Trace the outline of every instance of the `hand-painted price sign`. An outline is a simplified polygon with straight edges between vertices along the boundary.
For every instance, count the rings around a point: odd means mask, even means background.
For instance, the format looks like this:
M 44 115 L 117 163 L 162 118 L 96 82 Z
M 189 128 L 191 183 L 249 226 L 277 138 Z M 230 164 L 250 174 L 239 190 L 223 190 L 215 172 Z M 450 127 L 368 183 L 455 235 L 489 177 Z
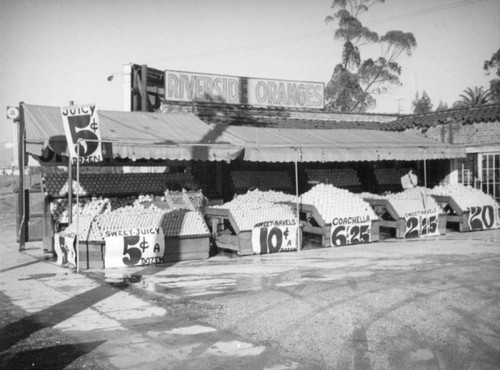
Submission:
M 259 254 L 276 253 L 282 251 L 287 251 L 298 250 L 298 246 L 297 233 L 298 229 L 296 220 L 292 219 L 293 220 L 275 221 L 263 222 L 255 225 L 252 231 L 252 247 L 255 254 Z
M 404 238 L 415 238 L 429 236 L 436 236 L 440 235 L 439 228 L 439 214 L 437 209 L 433 209 L 422 212 L 416 212 L 411 215 L 405 215 L 405 231 Z
M 113 267 L 120 267 L 146 265 L 160 263 L 164 263 L 165 241 L 162 228 L 146 228 L 144 229 L 124 230 L 107 232 L 105 236 L 106 250 L 104 259 L 106 268 Z
M 331 230 L 331 246 L 337 247 L 338 246 L 350 245 L 364 243 L 369 243 L 371 240 L 371 221 L 366 221 L 362 223 L 350 224 L 341 224 L 337 221 L 343 219 L 333 219 Z
M 92 163 L 101 162 L 103 159 L 101 144 L 100 123 L 99 125 L 97 110 L 95 105 L 83 105 L 77 106 L 73 106 L 61 107 L 61 111 L 62 119 L 68 145 L 69 156 L 74 164 L 77 160 L 77 152 L 79 156 L 80 163 Z
M 488 205 L 484 206 L 470 207 L 469 210 L 469 214 L 467 219 L 470 230 L 482 230 L 487 229 L 500 228 L 500 221 L 499 216 L 494 206 Z
M 75 235 L 67 235 L 63 233 L 56 233 L 54 236 L 54 249 L 56 253 L 57 259 L 56 263 L 59 265 L 68 265 L 76 268 L 77 260 L 75 245 L 76 239 Z

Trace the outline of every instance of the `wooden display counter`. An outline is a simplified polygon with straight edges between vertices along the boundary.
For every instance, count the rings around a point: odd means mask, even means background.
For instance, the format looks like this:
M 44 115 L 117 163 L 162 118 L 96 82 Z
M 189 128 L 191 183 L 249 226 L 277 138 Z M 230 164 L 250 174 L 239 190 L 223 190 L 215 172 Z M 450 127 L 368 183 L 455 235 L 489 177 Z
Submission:
M 221 249 L 233 251 L 242 256 L 253 254 L 251 230 L 247 231 L 240 230 L 229 209 L 210 207 L 206 209 L 205 215 L 208 219 L 212 237 L 217 247 Z M 229 225 L 234 232 L 234 235 L 228 227 Z
M 446 225 L 455 226 L 458 224 L 458 231 L 463 232 L 476 231 L 496 228 L 500 227 L 499 209 L 495 206 L 491 205 L 473 206 L 465 209 L 459 205 L 459 204 L 453 196 L 437 195 L 431 195 L 434 199 L 446 212 Z
M 165 237 L 165 249 L 162 258 L 162 263 L 168 263 L 191 260 L 208 259 L 210 250 L 210 240 L 209 235 L 201 235 L 197 236 L 193 235 L 188 237 Z M 103 241 L 79 241 L 78 256 L 80 269 L 101 269 L 105 268 L 106 243 Z M 60 242 L 62 247 L 63 253 L 61 264 L 66 264 L 68 261 L 68 257 L 71 253 L 69 250 L 70 246 L 64 248 L 65 242 L 61 240 Z M 76 260 L 71 264 L 76 266 Z M 149 264 L 142 264 L 143 267 Z M 141 266 L 139 263 L 137 266 Z
M 445 220 L 446 227 L 449 223 L 453 226 L 458 224 L 458 228 L 460 232 L 464 232 L 471 231 L 467 221 L 469 218 L 469 210 L 463 210 L 458 204 L 451 196 L 437 195 L 431 195 L 434 199 L 440 206 L 440 207 L 446 211 L 445 215 L 446 221 Z
M 438 235 L 444 235 L 446 232 L 446 214 L 439 214 L 437 219 L 432 219 L 427 227 L 427 224 L 423 225 L 417 217 L 405 217 L 399 214 L 388 199 L 372 198 L 364 198 L 365 201 L 369 203 L 375 212 L 377 214 L 381 217 L 379 221 L 379 227 L 386 228 L 393 230 L 396 238 L 400 239 L 417 237 L 438 233 Z
M 236 252 L 240 256 L 255 254 L 261 254 L 274 253 L 301 249 L 302 245 L 302 228 L 297 223 L 296 219 L 271 218 L 267 221 L 257 223 L 248 228 L 249 224 L 239 225 L 235 218 L 229 209 L 214 207 L 209 207 L 206 211 L 205 215 L 209 221 L 212 237 L 217 248 L 223 250 Z
M 378 220 L 372 220 L 368 224 L 359 225 L 355 223 L 338 223 L 334 225 L 330 222 L 325 221 L 314 205 L 304 204 L 299 204 L 298 209 L 303 227 L 304 234 L 312 234 L 321 236 L 321 245 L 324 247 L 338 246 L 371 242 L 375 242 L 379 241 L 379 224 Z M 297 203 L 290 203 L 291 206 L 297 211 Z

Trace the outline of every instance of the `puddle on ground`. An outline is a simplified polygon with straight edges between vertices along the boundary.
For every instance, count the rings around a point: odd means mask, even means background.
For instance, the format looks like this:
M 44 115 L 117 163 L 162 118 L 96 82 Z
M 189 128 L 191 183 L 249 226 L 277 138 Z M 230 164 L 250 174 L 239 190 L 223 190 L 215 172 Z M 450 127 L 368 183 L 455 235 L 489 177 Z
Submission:
M 433 352 L 429 349 L 418 349 L 417 351 L 409 353 L 412 360 L 417 362 L 422 361 L 426 361 L 433 360 L 435 357 Z
M 200 334 L 211 333 L 217 331 L 214 328 L 205 326 L 198 325 L 194 325 L 194 326 L 175 328 L 169 331 L 166 331 L 165 334 L 187 335 L 195 335 Z
M 20 280 L 35 280 L 47 278 L 51 278 L 56 276 L 58 274 L 56 273 L 39 273 L 41 274 L 36 274 L 28 275 L 27 277 L 19 278 L 17 279 Z
M 223 342 L 218 342 L 211 346 L 208 350 L 204 352 L 204 355 L 231 356 L 257 356 L 261 354 L 267 347 L 261 346 L 254 346 L 253 344 L 239 341 L 235 341 Z

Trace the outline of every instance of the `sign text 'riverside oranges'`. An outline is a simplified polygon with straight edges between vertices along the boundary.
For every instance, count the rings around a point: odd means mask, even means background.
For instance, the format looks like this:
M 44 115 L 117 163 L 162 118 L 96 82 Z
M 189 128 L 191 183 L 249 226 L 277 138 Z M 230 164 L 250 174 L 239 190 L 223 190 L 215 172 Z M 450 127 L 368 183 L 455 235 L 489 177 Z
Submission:
M 207 101 L 231 104 L 240 104 L 260 106 L 270 106 L 324 109 L 324 84 L 317 82 L 287 81 L 283 80 L 265 79 L 185 72 L 173 71 L 165 71 L 165 99 L 172 101 Z

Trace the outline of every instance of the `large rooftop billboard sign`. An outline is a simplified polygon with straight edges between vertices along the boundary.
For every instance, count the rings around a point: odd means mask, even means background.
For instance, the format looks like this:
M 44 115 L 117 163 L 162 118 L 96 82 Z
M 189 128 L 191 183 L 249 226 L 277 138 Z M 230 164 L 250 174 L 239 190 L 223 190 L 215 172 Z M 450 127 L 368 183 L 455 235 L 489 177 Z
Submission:
M 231 104 L 242 104 L 256 106 L 266 106 L 296 108 L 305 108 L 324 109 L 324 84 L 319 82 L 290 81 L 284 80 L 267 79 L 187 72 L 166 70 L 165 75 L 165 99 L 171 101 L 189 102 L 194 101 L 207 101 Z

